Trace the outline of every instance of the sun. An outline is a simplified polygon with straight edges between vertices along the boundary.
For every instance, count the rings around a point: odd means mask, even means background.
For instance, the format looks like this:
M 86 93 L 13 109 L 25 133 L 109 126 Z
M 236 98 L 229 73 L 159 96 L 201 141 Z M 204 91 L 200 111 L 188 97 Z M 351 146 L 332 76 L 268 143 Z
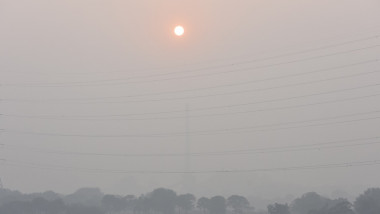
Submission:
M 185 31 L 183 26 L 177 26 L 174 28 L 174 32 L 176 36 L 182 36 L 183 35 Z

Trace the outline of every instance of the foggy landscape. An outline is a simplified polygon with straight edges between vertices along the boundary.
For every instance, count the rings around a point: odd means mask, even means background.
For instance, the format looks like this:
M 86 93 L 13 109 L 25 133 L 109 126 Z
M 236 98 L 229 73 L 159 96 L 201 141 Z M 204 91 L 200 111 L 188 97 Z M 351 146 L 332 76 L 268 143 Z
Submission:
M 380 214 L 380 0 L 374 0 L 236 0 L 232 1 L 222 0 L 87 0 L 65 1 L 43 0 L 0 0 L 0 214 L 252 214 Z

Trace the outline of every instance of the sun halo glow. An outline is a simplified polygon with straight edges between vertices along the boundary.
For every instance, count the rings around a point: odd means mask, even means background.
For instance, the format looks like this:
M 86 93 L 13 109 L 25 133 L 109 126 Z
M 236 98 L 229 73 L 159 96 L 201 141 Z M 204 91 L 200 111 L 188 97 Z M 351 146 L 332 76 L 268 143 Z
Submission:
M 174 30 L 175 35 L 178 36 L 182 36 L 183 35 L 185 31 L 183 26 L 176 26 Z

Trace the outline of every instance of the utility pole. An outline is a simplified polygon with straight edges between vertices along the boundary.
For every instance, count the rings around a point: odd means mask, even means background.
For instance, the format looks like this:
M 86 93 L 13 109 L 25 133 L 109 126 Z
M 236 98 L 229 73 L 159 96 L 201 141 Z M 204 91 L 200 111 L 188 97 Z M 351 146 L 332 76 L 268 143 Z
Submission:
M 190 168 L 190 141 L 189 124 L 189 106 L 187 103 L 186 108 L 186 119 L 185 123 L 186 128 L 185 151 L 185 171 L 188 172 L 189 172 Z
M 185 174 L 183 176 L 183 183 L 184 191 L 188 192 L 192 191 L 192 178 L 190 174 L 189 174 L 191 166 L 190 165 L 190 154 L 191 150 L 190 143 L 190 131 L 189 110 L 189 106 L 190 105 L 186 104 L 185 115 L 185 135 L 184 154 L 184 170 Z
M 0 179 L 0 189 L 4 189 L 4 188 L 1 178 Z M 2 136 L 2 132 L 5 130 L 1 129 L 0 130 L 0 138 Z M 2 103 L 3 99 L 2 100 L 2 95 L 0 98 L 0 103 Z M 0 118 L 2 118 L 3 114 L 1 112 L 0 114 Z M 0 83 L 0 88 L 2 88 L 2 84 L 3 85 L 1 81 Z M 4 146 L 4 144 L 0 144 L 0 146 Z M 0 161 L 2 161 L 6 160 L 4 159 L 2 160 Z

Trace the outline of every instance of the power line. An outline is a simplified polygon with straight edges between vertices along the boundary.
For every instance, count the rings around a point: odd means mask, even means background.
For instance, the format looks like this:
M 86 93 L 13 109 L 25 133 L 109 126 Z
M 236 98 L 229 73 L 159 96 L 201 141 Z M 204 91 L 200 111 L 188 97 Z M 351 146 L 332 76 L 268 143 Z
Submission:
M 121 83 L 108 83 L 111 85 L 121 84 L 144 83 L 165 81 L 182 79 L 195 78 L 207 76 L 211 76 L 228 73 L 232 73 L 251 70 L 267 68 L 290 64 L 307 61 L 334 56 L 347 54 L 372 49 L 380 46 L 380 45 L 372 45 L 369 46 L 358 48 L 326 54 L 322 54 L 310 57 L 306 57 L 299 59 L 282 62 L 278 63 L 274 63 L 265 65 L 252 67 L 248 68 L 238 69 L 208 73 L 207 74 L 203 73 L 191 76 L 177 77 L 162 79 L 143 81 L 129 81 Z M 88 83 L 108 82 L 126 80 L 140 78 L 148 78 L 162 76 L 166 76 L 171 74 L 184 73 L 190 73 L 212 69 L 209 66 L 208 68 L 195 70 L 191 70 L 184 72 L 173 72 L 142 76 L 138 77 L 122 78 L 106 80 L 90 81 L 84 81 L 72 83 L 51 83 L 45 84 L 41 83 L 25 84 L 4 84 L 4 86 L 15 86 L 44 87 L 60 87 L 66 84 L 75 84 L 73 86 L 87 86 Z M 255 60 L 250 60 L 245 62 L 240 63 L 236 63 L 233 65 L 240 65 L 255 62 Z M 92 84 L 97 86 L 102 85 L 108 85 L 106 84 Z
M 265 128 L 268 127 L 282 126 L 286 125 L 299 124 L 313 122 L 318 122 L 328 120 L 338 119 L 343 118 L 357 116 L 372 114 L 380 112 L 380 110 L 378 111 L 374 111 L 357 113 L 342 115 L 337 116 L 320 118 L 316 119 L 311 119 L 299 121 L 286 122 L 278 123 L 263 125 L 254 126 L 250 126 L 235 128 L 217 129 L 213 130 L 199 131 L 194 131 L 190 132 L 191 135 L 204 134 L 210 134 L 224 132 L 245 131 L 250 131 L 253 129 L 259 128 L 263 128 L 266 130 Z M 180 135 L 184 133 L 178 132 L 176 133 L 170 133 L 173 135 L 179 134 Z M 340 122 L 344 122 L 346 121 L 342 121 Z M 314 125 L 318 125 L 320 124 L 316 124 Z M 328 124 L 330 123 L 325 123 Z
M 278 63 L 271 64 L 260 66 L 253 67 L 249 68 L 240 69 L 225 71 L 216 72 L 212 73 L 206 73 L 208 74 L 203 73 L 195 75 L 182 77 L 177 77 L 162 79 L 148 81 L 124 82 L 129 84 L 132 83 L 143 83 L 167 81 L 174 80 L 182 79 L 197 78 L 208 76 L 213 76 L 223 74 L 240 72 L 245 71 L 252 71 L 256 69 L 261 69 L 274 67 L 282 65 L 286 65 L 300 62 L 304 62 L 313 60 L 318 59 L 334 56 L 346 54 L 362 51 L 379 47 L 380 45 L 374 45 L 372 46 L 368 46 L 363 48 L 353 49 L 346 51 L 337 52 L 330 54 L 319 55 L 312 57 L 306 57 L 301 59 L 289 61 Z
M 305 49 L 305 50 L 289 52 L 284 54 L 279 54 L 267 57 L 261 58 L 253 59 L 253 61 L 263 61 L 271 59 L 276 58 L 284 57 L 299 54 L 306 53 L 308 52 L 321 50 L 329 48 L 337 47 L 345 45 L 364 41 L 374 39 L 378 39 L 379 35 L 376 33 L 372 33 L 371 31 L 372 36 L 368 36 L 361 38 L 359 38 L 342 42 L 330 44 L 331 45 L 325 45 L 320 47 L 314 48 Z M 137 69 L 132 69 L 135 71 L 141 72 L 142 71 L 152 71 L 168 69 L 173 68 L 178 68 L 183 66 L 187 66 L 200 65 L 211 62 L 218 62 L 222 61 L 224 62 L 227 60 L 232 60 L 230 59 L 218 59 L 214 60 L 211 60 L 195 63 L 179 65 L 160 67 L 141 69 L 135 70 Z M 122 73 L 125 71 L 109 71 L 105 72 L 83 72 L 81 73 L 75 72 L 70 73 L 66 72 L 63 74 L 76 74 L 80 75 L 85 74 L 101 74 L 118 73 Z M 239 58 L 244 57 L 250 57 L 253 55 L 251 54 L 249 55 L 242 56 Z M 228 63 L 230 64 L 225 64 L 225 66 L 233 65 L 235 63 Z M 293 46 L 300 47 L 300 43 L 295 45 L 291 45 Z M 257 55 L 259 54 L 254 54 Z
M 166 171 L 158 170 L 154 171 L 140 170 L 134 170 L 112 169 L 88 168 L 72 167 L 59 165 L 43 164 L 38 164 L 29 162 L 17 161 L 8 161 L 3 164 L 13 167 L 18 167 L 32 169 L 54 170 L 67 171 L 76 171 L 86 173 L 99 173 L 122 174 L 198 174 L 221 173 L 241 173 L 264 172 L 289 171 L 311 170 L 324 169 L 339 168 L 343 168 L 365 166 L 372 166 L 380 164 L 380 160 L 359 161 L 353 162 L 333 163 L 325 164 L 305 165 L 285 167 L 262 168 L 252 169 L 245 169 L 223 170 L 208 170 L 200 171 L 202 170 L 184 171 Z
M 240 114 L 245 114 L 250 113 L 271 111 L 298 108 L 307 107 L 311 107 L 319 105 L 335 103 L 351 101 L 365 99 L 380 96 L 380 94 L 373 94 L 371 95 L 362 96 L 352 97 L 354 98 L 337 99 L 329 101 L 318 102 L 305 104 L 295 105 L 286 106 L 282 107 L 266 108 L 253 110 L 222 113 L 211 114 L 191 115 L 187 116 L 191 118 L 214 117 L 225 116 Z M 74 117 L 66 117 L 68 116 L 58 117 L 50 115 L 39 116 L 33 115 L 27 115 L 5 114 L 0 114 L 0 116 L 8 117 L 13 118 L 39 119 L 46 120 L 63 120 L 67 121 L 73 120 L 78 121 L 94 121 L 125 120 L 161 120 L 176 119 L 185 118 L 186 116 L 159 117 L 143 118 L 101 118 L 95 116 L 91 116 L 94 118 L 90 118 L 83 115 Z M 112 115 L 108 117 L 113 117 L 116 115 Z M 121 116 L 123 115 L 118 115 Z
M 189 132 L 189 134 L 194 135 L 209 135 L 226 134 L 246 132 L 268 131 L 290 129 L 306 127 L 324 126 L 327 125 L 340 124 L 356 122 L 371 120 L 375 120 L 380 118 L 380 116 L 376 117 L 371 117 L 356 119 L 335 122 L 331 122 L 316 124 L 296 126 L 285 127 L 269 128 L 271 127 L 282 126 L 287 125 L 300 124 L 312 122 L 318 122 L 326 120 L 330 120 L 343 118 L 356 116 L 372 114 L 380 112 L 380 111 L 372 111 L 368 112 L 357 113 L 330 117 L 306 120 L 278 123 L 263 125 L 254 126 L 250 126 L 235 128 L 230 128 L 210 130 L 196 131 Z M 52 136 L 67 137 L 76 137 L 99 138 L 122 138 L 135 137 L 139 138 L 144 137 L 171 137 L 182 136 L 188 133 L 180 132 L 149 134 L 139 135 L 135 134 L 121 135 L 96 135 L 74 134 L 58 133 L 38 132 L 34 132 L 15 130 L 10 130 L 4 129 L 3 132 L 6 133 L 14 133 L 32 135 Z
M 355 66 L 368 64 L 373 63 L 375 63 L 379 61 L 378 59 L 374 59 L 372 60 L 362 61 L 360 62 L 337 66 L 331 68 L 319 69 L 311 71 L 295 73 L 296 74 L 281 75 L 283 76 L 274 77 L 258 80 L 251 80 L 242 82 L 225 84 L 214 86 L 204 87 L 192 89 L 177 90 L 171 91 L 160 92 L 150 93 L 140 94 L 130 95 L 115 97 L 105 97 L 95 98 L 98 99 L 123 98 L 138 97 L 151 96 L 156 95 L 160 95 L 171 94 L 187 92 L 200 91 L 227 87 L 240 86 L 255 83 L 281 79 L 306 75 L 310 74 L 323 72 L 353 67 Z
M 225 151 L 205 152 L 177 153 L 147 153 L 143 154 L 123 153 L 99 153 L 81 152 L 77 152 L 57 150 L 52 150 L 42 149 L 24 146 L 7 145 L 3 147 L 11 150 L 18 149 L 16 150 L 22 149 L 27 151 L 50 154 L 59 155 L 87 156 L 94 156 L 117 157 L 182 157 L 188 155 L 194 157 L 215 156 L 238 155 L 266 154 L 288 152 L 292 152 L 316 150 L 321 150 L 352 147 L 380 144 L 379 137 L 371 137 L 369 138 L 363 138 L 346 140 L 332 141 L 311 144 L 293 145 L 277 147 L 272 147 L 251 149 L 229 150 Z M 358 143 L 354 143 L 357 142 L 363 141 L 366 140 L 371 140 L 370 142 Z
M 285 88 L 313 84 L 318 83 L 335 80 L 342 79 L 351 78 L 353 77 L 374 74 L 380 72 L 380 70 L 376 70 L 376 71 L 365 72 L 361 73 L 348 75 L 344 75 L 337 77 L 323 79 L 298 83 L 276 86 L 264 88 L 252 89 L 241 90 L 230 92 L 210 94 L 202 95 L 188 96 L 172 98 L 150 99 L 143 100 L 121 101 L 106 101 L 108 103 L 126 103 L 147 102 L 151 102 L 170 101 L 177 100 L 192 99 L 205 98 L 219 96 L 231 95 L 248 93 L 255 92 L 260 92 L 265 91 Z M 86 98 L 87 101 L 90 101 L 90 103 L 103 102 L 105 101 L 98 101 L 95 100 L 104 99 L 108 99 L 129 98 L 125 96 L 121 96 L 119 97 L 115 97 L 105 98 L 107 97 L 99 98 Z M 85 99 L 79 99 L 76 101 L 82 101 Z
M 310 81 L 289 84 L 264 88 L 242 90 L 230 92 L 211 94 L 204 95 L 188 96 L 171 98 L 151 99 L 143 100 L 121 101 L 98 101 L 96 100 L 107 99 L 127 98 L 133 96 L 126 96 L 93 98 L 85 98 L 51 99 L 40 100 L 34 99 L 3 99 L 0 101 L 7 102 L 58 102 L 89 101 L 88 103 L 124 103 L 147 102 L 151 102 L 164 101 L 177 100 L 190 99 L 210 97 L 218 96 L 239 94 L 255 92 L 259 92 L 284 88 L 293 87 L 312 84 L 329 81 L 349 78 L 366 75 L 374 74 L 380 72 L 380 70 L 358 73 L 348 75 L 344 75 L 336 77 L 322 79 Z
M 275 99 L 264 100 L 260 101 L 236 104 L 215 106 L 210 107 L 196 108 L 192 108 L 191 112 L 210 110 L 221 109 L 229 109 L 235 107 L 240 107 L 273 102 L 284 101 L 316 96 L 338 93 L 357 90 L 373 87 L 379 86 L 380 84 L 372 84 L 368 85 L 342 89 L 323 92 L 283 98 Z M 176 110 L 174 111 L 148 112 L 144 113 L 137 113 L 114 115 L 75 115 L 75 117 L 83 117 L 81 118 L 56 118 L 52 115 L 40 115 L 38 116 L 30 115 L 0 114 L 0 116 L 8 117 L 29 118 L 59 120 L 108 120 L 103 117 L 120 117 L 137 116 L 154 115 L 174 113 L 184 113 L 184 110 Z M 302 107 L 325 104 L 329 103 L 349 101 L 353 100 L 369 98 L 379 96 L 380 94 L 373 94 L 364 96 L 353 97 L 355 98 L 340 99 L 329 101 L 289 106 L 281 107 L 270 108 L 266 108 L 255 110 L 218 114 L 189 115 L 190 118 L 196 117 L 219 116 L 234 114 L 247 113 L 267 111 L 278 110 Z M 184 118 L 182 115 L 177 117 L 145 118 L 126 118 L 126 120 L 134 120 L 157 119 L 167 119 Z M 66 115 L 61 117 L 67 117 Z M 114 120 L 120 120 L 119 118 Z

